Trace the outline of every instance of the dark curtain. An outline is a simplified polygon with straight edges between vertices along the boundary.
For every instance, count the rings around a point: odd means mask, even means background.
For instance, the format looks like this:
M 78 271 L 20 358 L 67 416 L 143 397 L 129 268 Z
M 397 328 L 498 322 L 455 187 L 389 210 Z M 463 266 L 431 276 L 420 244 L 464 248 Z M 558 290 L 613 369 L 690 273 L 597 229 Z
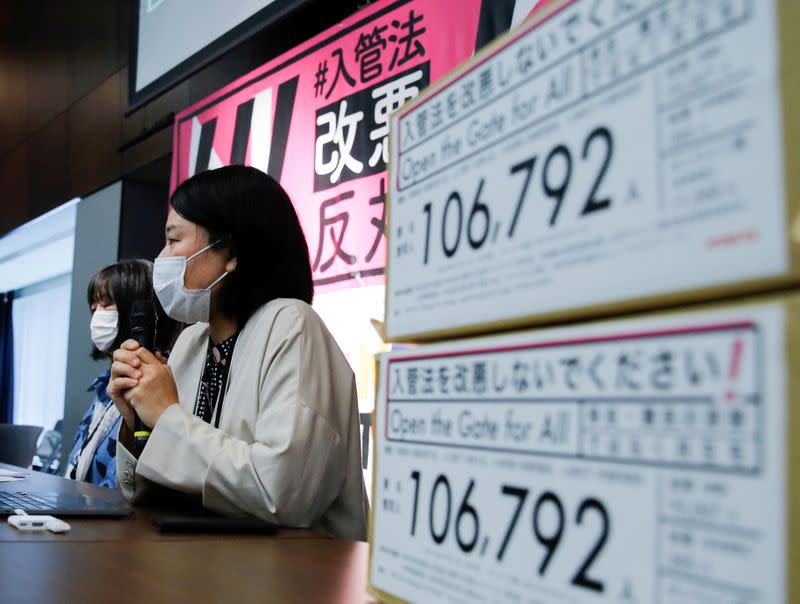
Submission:
M 13 370 L 14 365 L 13 354 L 13 337 L 12 314 L 13 293 L 0 294 L 0 423 L 12 423 L 14 381 Z

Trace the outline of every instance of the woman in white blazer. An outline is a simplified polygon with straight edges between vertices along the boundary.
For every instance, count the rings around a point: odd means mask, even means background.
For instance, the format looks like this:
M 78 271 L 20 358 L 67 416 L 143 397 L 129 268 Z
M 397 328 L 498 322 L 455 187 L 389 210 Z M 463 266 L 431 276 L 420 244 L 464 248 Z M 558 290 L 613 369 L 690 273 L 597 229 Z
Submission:
M 330 333 L 310 306 L 313 290 L 307 246 L 296 213 L 286 193 L 274 179 L 252 167 L 232 166 L 197 174 L 179 186 L 173 195 L 166 225 L 166 245 L 155 262 L 154 287 L 162 306 L 173 319 L 194 324 L 184 330 L 173 347 L 168 363 L 130 340 L 114 353 L 109 393 L 124 419 L 118 444 L 117 480 L 125 497 L 137 504 L 160 487 L 199 497 L 206 508 L 227 515 L 253 515 L 282 526 L 315 528 L 341 538 L 366 540 L 368 507 L 361 466 L 358 407 L 353 373 Z M 141 452 L 135 451 L 133 436 L 136 414 L 152 431 Z

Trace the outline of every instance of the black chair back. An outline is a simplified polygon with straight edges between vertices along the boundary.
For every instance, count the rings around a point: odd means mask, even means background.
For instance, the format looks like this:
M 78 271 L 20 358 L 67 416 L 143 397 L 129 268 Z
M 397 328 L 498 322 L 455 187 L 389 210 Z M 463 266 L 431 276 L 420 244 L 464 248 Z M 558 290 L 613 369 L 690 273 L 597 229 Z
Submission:
M 37 462 L 35 458 L 33 469 L 47 473 L 54 474 L 58 473 L 59 460 L 61 455 L 63 437 L 60 431 L 54 429 L 43 433 L 37 449 L 35 455 L 39 458 L 40 466 L 37 467 Z
M 32 459 L 36 449 L 38 439 L 43 427 L 35 426 L 8 424 L 0 424 L 0 462 L 22 467 L 27 467 L 31 465 Z

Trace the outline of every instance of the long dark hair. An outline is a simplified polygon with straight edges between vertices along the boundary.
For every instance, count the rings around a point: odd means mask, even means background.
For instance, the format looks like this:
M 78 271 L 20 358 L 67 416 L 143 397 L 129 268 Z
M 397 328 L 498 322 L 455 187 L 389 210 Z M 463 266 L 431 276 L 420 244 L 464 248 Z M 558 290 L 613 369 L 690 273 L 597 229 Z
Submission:
M 156 348 L 164 352 L 169 350 L 181 326 L 166 315 L 155 297 L 152 285 L 152 274 L 153 264 L 148 260 L 123 260 L 102 269 L 93 276 L 87 288 L 87 301 L 90 307 L 96 302 L 105 305 L 116 304 L 118 315 L 118 335 L 109 351 L 105 353 L 93 346 L 91 356 L 96 360 L 110 357 L 113 350 L 117 349 L 126 340 L 130 338 L 129 322 L 132 305 L 137 300 L 152 300 L 156 308 L 157 316 Z
M 236 257 L 236 268 L 220 284 L 219 300 L 222 311 L 243 326 L 259 306 L 277 298 L 295 298 L 311 304 L 313 296 L 313 284 L 307 244 L 295 210 L 288 195 L 278 182 L 270 176 L 252 167 L 235 165 L 199 173 L 182 183 L 174 192 L 170 201 L 173 208 L 179 215 L 208 231 L 210 244 L 220 239 L 218 246 L 227 249 L 229 258 Z

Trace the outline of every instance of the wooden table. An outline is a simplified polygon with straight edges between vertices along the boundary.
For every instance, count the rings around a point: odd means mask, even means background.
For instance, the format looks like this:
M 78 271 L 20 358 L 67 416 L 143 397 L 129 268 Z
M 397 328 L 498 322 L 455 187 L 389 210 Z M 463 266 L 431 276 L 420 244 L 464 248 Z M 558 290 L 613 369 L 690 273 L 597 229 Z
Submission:
M 0 517 L 0 544 L 7 542 L 73 542 L 122 541 L 140 541 L 144 540 L 167 541 L 178 541 L 198 538 L 204 535 L 175 533 L 161 533 L 152 526 L 152 518 L 162 510 L 136 507 L 131 517 L 110 519 L 98 518 L 84 519 L 72 517 L 61 517 L 71 525 L 71 531 L 64 534 L 55 534 L 48 531 L 29 533 L 21 532 L 6 523 L 4 517 Z M 282 539 L 303 539 L 330 540 L 327 536 L 305 529 L 281 529 L 275 537 Z M 258 535 L 238 535 L 237 539 L 263 539 Z M 4 601 L 0 596 L 0 604 Z
M 218 537 L 163 541 L 159 540 L 80 542 L 17 542 L 0 544 L 0 601 L 7 603 L 56 603 L 101 602 L 151 604 L 162 603 L 200 602 L 356 603 L 373 601 L 366 593 L 368 547 L 366 543 L 327 539 L 303 539 Z
M 113 519 L 65 518 L 73 528 L 68 534 L 20 533 L 4 521 L 0 522 L 0 601 L 4 604 L 100 602 L 148 604 L 194 602 L 304 602 L 361 603 L 374 601 L 366 592 L 369 547 L 367 543 L 330 539 L 306 530 L 282 530 L 275 536 L 261 536 L 182 534 L 161 534 L 150 525 L 154 509 L 136 508 L 131 518 Z

